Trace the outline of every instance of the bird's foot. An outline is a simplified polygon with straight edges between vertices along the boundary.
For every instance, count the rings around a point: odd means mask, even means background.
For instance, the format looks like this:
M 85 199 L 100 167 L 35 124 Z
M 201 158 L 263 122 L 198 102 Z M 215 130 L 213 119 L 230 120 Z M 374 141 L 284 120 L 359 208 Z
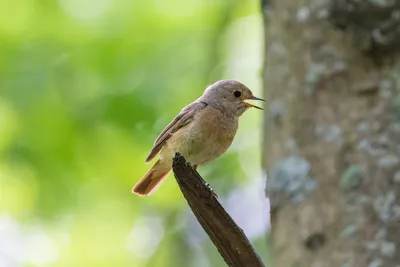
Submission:
M 204 180 L 205 184 L 211 192 L 214 197 L 217 198 L 218 198 L 218 196 L 211 187 L 210 184 L 205 181 Z
M 218 196 L 211 187 L 209 183 L 207 183 L 197 171 L 197 169 L 198 165 L 193 165 L 192 167 L 194 171 L 195 171 L 198 176 L 208 188 L 211 191 L 212 195 L 216 198 L 218 198 Z

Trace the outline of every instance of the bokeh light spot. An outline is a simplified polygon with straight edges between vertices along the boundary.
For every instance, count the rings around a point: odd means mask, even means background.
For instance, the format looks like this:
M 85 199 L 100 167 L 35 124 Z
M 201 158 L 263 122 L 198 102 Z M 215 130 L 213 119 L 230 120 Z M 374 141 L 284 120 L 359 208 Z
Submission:
M 82 20 L 90 20 L 99 18 L 102 14 L 106 11 L 109 4 L 109 0 L 59 0 L 60 4 L 63 8 L 67 14 L 74 18 Z
M 129 251 L 139 258 L 148 258 L 152 256 L 157 249 L 161 240 L 164 236 L 164 228 L 161 222 L 161 219 L 157 217 L 146 217 L 137 219 L 132 230 L 128 238 L 127 244 Z

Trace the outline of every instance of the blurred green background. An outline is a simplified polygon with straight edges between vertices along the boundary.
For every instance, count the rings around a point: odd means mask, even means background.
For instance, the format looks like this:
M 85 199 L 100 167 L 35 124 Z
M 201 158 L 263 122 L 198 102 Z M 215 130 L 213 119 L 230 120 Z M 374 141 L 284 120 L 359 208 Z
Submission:
M 144 161 L 158 133 L 184 106 L 200 96 L 206 86 L 219 79 L 227 78 L 240 80 L 253 90 L 254 94 L 261 97 L 261 75 L 263 39 L 259 1 L 253 0 L 234 1 L 90 0 L 0 0 L 0 267 L 35 266 L 199 266 L 225 266 L 220 256 L 194 218 L 171 175 L 152 197 L 141 198 L 131 194 L 131 188 L 151 166 Z M 262 112 L 251 110 L 242 115 L 239 132 L 233 144 L 224 156 L 198 170 L 218 194 L 223 204 L 242 227 L 264 260 L 268 260 L 266 240 L 269 209 L 264 194 L 264 180 L 260 165 L 261 130 Z

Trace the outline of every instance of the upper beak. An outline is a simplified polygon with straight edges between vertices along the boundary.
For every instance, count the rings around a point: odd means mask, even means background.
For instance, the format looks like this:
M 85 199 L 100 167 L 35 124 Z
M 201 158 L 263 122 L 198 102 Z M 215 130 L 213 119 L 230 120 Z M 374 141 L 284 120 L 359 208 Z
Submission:
M 243 101 L 247 107 L 253 107 L 258 109 L 263 110 L 263 108 L 256 106 L 247 102 L 244 101 L 247 100 L 254 100 L 265 101 L 264 99 L 253 96 L 248 99 L 243 100 Z

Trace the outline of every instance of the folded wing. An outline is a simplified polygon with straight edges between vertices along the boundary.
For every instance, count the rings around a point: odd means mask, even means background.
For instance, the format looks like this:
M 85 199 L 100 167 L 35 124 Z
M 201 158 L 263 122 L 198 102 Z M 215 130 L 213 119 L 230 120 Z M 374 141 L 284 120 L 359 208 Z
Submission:
M 181 111 L 173 120 L 172 122 L 167 125 L 157 138 L 154 143 L 154 145 L 149 155 L 146 160 L 146 163 L 150 161 L 155 157 L 165 144 L 166 142 L 177 130 L 191 122 L 196 113 L 197 113 L 206 107 L 207 105 L 205 102 L 196 101 L 183 108 Z

